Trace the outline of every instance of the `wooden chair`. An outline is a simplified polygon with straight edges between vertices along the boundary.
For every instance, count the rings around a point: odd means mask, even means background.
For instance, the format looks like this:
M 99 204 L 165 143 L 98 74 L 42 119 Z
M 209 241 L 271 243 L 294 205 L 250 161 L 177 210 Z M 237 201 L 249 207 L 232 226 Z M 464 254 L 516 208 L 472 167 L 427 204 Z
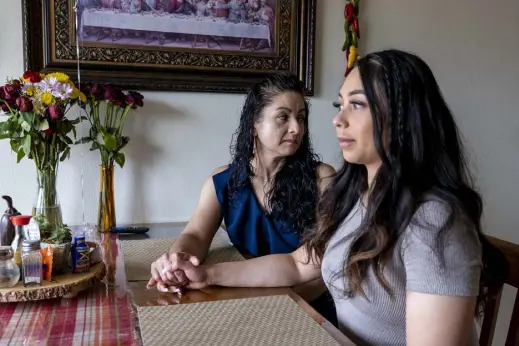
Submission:
M 497 283 L 493 286 L 489 288 L 489 298 L 486 306 L 484 312 L 483 322 L 481 330 L 479 342 L 480 346 L 492 346 L 492 342 L 494 335 L 495 324 L 496 324 L 501 297 L 503 286 L 505 283 L 519 289 L 519 245 L 488 236 L 490 242 L 505 254 L 508 264 L 508 272 L 504 283 Z M 511 319 L 508 330 L 505 346 L 519 346 L 519 291 L 516 295 Z

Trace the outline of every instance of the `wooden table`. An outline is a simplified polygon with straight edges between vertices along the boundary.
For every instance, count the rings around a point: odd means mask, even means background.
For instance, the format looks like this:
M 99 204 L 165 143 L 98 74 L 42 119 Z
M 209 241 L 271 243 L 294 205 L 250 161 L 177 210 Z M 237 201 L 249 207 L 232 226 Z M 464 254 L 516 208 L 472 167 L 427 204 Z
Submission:
M 210 287 L 200 290 L 193 290 L 185 292 L 181 297 L 170 293 L 162 293 L 155 289 L 150 290 L 146 289 L 146 282 L 128 282 L 128 287 L 132 297 L 134 304 L 141 306 L 146 305 L 151 306 L 177 304 L 184 304 L 233 299 L 257 297 L 264 296 L 286 294 L 290 297 L 319 324 L 342 345 L 351 346 L 355 346 L 350 340 L 299 296 L 294 291 L 287 287 L 273 288 L 240 288 L 218 287 Z M 118 239 L 125 240 L 132 240 L 156 238 L 176 238 L 185 227 L 185 223 L 166 223 L 162 224 L 144 224 L 138 225 L 149 227 L 150 231 L 144 235 L 120 235 Z
M 55 344 L 70 345 L 142 345 L 136 310 L 137 305 L 156 305 L 183 304 L 284 294 L 289 296 L 342 345 L 353 346 L 355 345 L 289 288 L 235 288 L 213 287 L 201 290 L 188 291 L 181 297 L 169 293 L 160 293 L 155 289 L 147 290 L 145 281 L 127 282 L 119 240 L 133 240 L 155 238 L 178 237 L 185 224 L 155 224 L 147 225 L 151 231 L 144 235 L 124 235 L 102 234 L 100 244 L 107 273 L 104 281 L 70 299 L 58 299 L 21 303 L 8 303 L 0 304 L 0 345 L 51 345 Z

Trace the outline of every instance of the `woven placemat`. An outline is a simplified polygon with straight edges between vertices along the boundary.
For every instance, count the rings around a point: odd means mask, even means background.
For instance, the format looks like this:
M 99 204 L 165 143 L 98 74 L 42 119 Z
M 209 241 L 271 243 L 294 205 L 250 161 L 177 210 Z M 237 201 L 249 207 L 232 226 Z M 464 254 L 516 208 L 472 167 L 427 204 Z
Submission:
M 174 240 L 173 238 L 166 238 L 162 239 L 128 240 L 120 241 L 126 270 L 127 281 L 146 281 L 150 279 L 150 267 L 153 262 L 167 251 L 171 246 Z M 209 250 L 208 255 L 204 263 L 211 264 L 222 262 L 239 261 L 244 259 L 241 255 L 232 245 L 227 235 L 223 230 L 219 230 L 216 234 Z
M 138 315 L 144 346 L 174 345 L 179 346 L 226 346 L 241 345 L 297 346 L 307 345 L 334 346 L 340 345 L 324 329 L 307 314 L 287 295 L 217 301 L 211 302 L 138 308 Z

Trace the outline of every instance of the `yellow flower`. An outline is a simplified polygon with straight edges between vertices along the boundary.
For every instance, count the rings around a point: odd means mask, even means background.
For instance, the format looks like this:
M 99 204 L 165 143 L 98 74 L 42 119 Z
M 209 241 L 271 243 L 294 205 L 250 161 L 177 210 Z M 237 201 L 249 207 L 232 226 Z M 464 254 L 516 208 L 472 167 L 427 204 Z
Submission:
M 53 77 L 57 79 L 59 83 L 65 83 L 69 81 L 69 76 L 63 73 L 59 72 L 55 72 L 46 75 L 45 78 L 46 79 Z
M 84 93 L 80 92 L 79 93 L 79 97 L 81 101 L 81 102 L 85 102 L 87 101 L 86 96 Z
M 47 92 L 46 92 L 42 94 L 41 97 L 42 102 L 46 105 L 53 103 L 54 99 L 53 95 L 51 93 Z
M 36 88 L 34 86 L 30 86 L 26 88 L 25 94 L 28 96 L 34 96 L 35 92 L 36 92 Z
M 75 99 L 79 97 L 80 95 L 79 96 L 80 92 L 79 89 L 75 88 L 77 87 L 72 86 L 73 88 L 70 98 L 71 96 L 71 99 Z

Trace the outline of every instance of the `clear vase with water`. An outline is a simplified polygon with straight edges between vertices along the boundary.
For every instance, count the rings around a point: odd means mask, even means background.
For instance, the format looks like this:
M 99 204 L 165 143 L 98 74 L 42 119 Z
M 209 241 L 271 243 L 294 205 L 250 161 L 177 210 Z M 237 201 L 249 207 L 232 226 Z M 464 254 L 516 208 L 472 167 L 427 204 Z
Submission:
M 50 223 L 53 227 L 62 225 L 62 215 L 61 208 L 58 196 L 56 182 L 57 184 L 57 169 L 49 169 L 47 170 L 37 170 L 37 190 L 36 199 L 33 206 L 32 214 L 33 216 L 40 215 L 44 216 L 46 221 Z

